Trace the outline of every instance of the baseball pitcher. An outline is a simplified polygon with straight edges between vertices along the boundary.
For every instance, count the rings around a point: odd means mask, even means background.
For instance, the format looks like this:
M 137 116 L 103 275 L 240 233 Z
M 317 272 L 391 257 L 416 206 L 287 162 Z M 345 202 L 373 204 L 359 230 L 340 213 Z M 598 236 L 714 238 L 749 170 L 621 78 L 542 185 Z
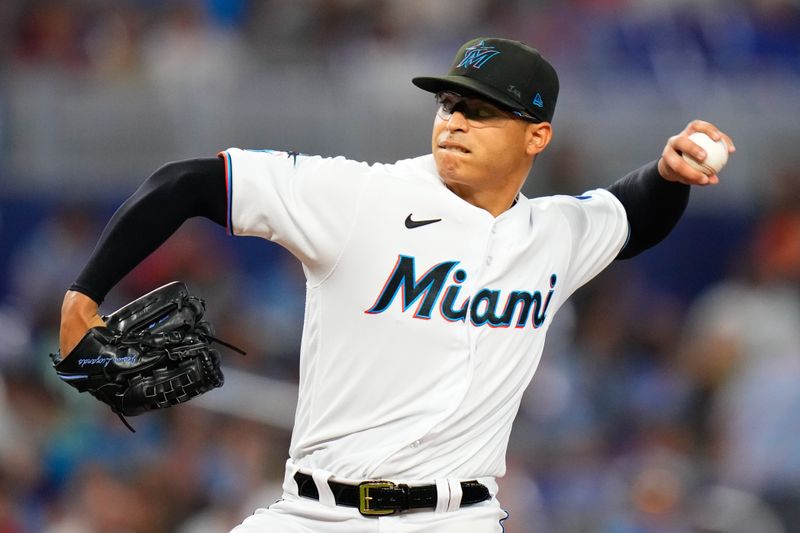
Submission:
M 77 370 L 68 361 L 99 349 L 122 370 L 151 354 L 146 343 L 131 352 L 97 311 L 107 292 L 191 216 L 208 217 L 234 235 L 260 236 L 287 248 L 302 264 L 307 280 L 306 314 L 301 348 L 299 396 L 281 500 L 257 511 L 234 529 L 235 533 L 500 532 L 507 515 L 498 499 L 496 478 L 504 475 L 507 442 L 522 396 L 539 363 L 548 328 L 569 296 L 616 259 L 631 257 L 661 241 L 674 227 L 687 205 L 690 185 L 714 185 L 720 178 L 694 169 L 681 157 L 685 152 L 701 162 L 706 154 L 687 136 L 699 130 L 735 149 L 730 138 L 709 122 L 695 121 L 667 141 L 659 158 L 608 186 L 579 195 L 526 198 L 520 191 L 537 157 L 550 143 L 559 84 L 555 68 L 536 50 L 518 41 L 479 37 L 462 45 L 446 75 L 413 78 L 414 85 L 436 95 L 430 154 L 389 164 L 367 164 L 340 157 L 326 158 L 279 151 L 230 148 L 213 157 L 169 163 L 150 176 L 112 217 L 87 265 L 64 298 L 57 370 L 68 381 Z M 198 394 L 221 383 L 215 356 L 207 357 L 213 384 L 197 388 Z M 133 413 L 178 402 L 168 400 L 128 409 Z M 205 328 L 189 340 L 213 342 Z

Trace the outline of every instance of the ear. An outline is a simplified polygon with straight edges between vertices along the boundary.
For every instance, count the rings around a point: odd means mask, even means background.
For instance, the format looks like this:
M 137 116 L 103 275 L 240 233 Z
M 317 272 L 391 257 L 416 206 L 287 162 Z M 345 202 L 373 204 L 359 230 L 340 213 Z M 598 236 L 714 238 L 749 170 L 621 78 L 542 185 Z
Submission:
M 549 143 L 552 136 L 552 128 L 550 122 L 543 122 L 539 123 L 531 123 L 527 126 L 526 137 L 526 153 L 531 156 L 534 156 L 543 151 Z

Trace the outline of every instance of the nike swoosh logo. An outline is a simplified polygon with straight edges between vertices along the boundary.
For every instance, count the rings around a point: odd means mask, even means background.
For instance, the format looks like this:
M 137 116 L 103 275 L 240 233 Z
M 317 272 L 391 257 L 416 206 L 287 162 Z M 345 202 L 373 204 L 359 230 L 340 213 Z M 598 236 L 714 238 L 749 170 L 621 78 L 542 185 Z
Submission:
M 431 224 L 438 222 L 442 220 L 441 218 L 437 219 L 419 220 L 412 220 L 412 214 L 409 214 L 405 221 L 405 228 L 412 229 Z

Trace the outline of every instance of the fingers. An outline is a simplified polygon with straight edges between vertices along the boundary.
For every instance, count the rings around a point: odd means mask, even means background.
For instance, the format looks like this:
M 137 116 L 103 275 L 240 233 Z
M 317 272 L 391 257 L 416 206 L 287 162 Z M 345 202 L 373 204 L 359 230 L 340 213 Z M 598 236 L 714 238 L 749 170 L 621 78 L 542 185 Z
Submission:
M 731 137 L 722 131 L 713 124 L 709 122 L 701 120 L 692 120 L 684 130 L 687 136 L 694 132 L 699 131 L 707 134 L 712 140 L 716 141 L 723 140 L 728 148 L 728 152 L 732 153 L 736 151 L 735 146 Z
M 684 144 L 679 135 L 670 138 L 662 153 L 662 156 L 658 166 L 660 173 L 664 179 L 689 185 L 708 186 L 719 182 L 717 175 L 709 176 L 689 165 L 683 158 L 681 154 L 684 151 L 694 154 L 692 147 L 700 148 L 688 139 L 684 139 L 690 146 L 680 149 Z

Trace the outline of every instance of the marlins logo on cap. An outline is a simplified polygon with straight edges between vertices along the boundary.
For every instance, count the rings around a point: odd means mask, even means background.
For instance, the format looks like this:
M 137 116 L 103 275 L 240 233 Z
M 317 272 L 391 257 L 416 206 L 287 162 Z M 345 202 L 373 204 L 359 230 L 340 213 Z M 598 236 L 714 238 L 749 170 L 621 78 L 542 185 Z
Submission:
M 481 97 L 512 110 L 523 111 L 540 121 L 552 121 L 559 89 L 558 77 L 554 68 L 536 49 L 518 41 L 496 38 L 478 38 L 465 43 L 459 50 L 446 76 L 416 77 L 411 80 L 418 88 L 435 93 L 448 90 Z
M 456 68 L 466 67 L 470 66 L 474 68 L 481 68 L 481 66 L 497 55 L 502 53 L 493 46 L 486 46 L 483 40 L 477 45 L 467 48 L 461 61 Z

